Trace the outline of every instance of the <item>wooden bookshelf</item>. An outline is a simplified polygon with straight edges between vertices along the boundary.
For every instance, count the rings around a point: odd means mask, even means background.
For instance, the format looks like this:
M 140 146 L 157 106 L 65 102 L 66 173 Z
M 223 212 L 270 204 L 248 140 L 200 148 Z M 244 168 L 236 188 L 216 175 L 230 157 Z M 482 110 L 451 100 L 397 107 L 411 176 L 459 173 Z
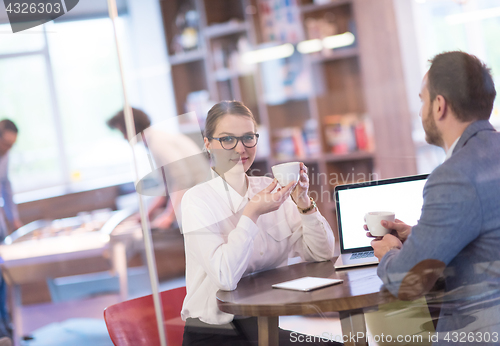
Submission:
M 262 26 L 266 14 L 262 12 L 264 0 L 192 0 L 199 17 L 199 43 L 196 50 L 180 54 L 171 48 L 175 33 L 175 21 L 178 2 L 160 0 L 172 68 L 175 97 L 179 114 L 184 113 L 187 95 L 193 91 L 208 90 L 211 100 L 237 99 L 242 101 L 251 109 L 260 125 L 266 128 L 269 138 L 259 143 L 270 155 L 256 159 L 249 173 L 256 175 L 269 175 L 271 166 L 285 161 L 301 161 L 310 167 L 310 173 L 344 178 L 355 176 L 386 178 L 417 173 L 411 139 L 411 123 L 405 93 L 392 0 L 377 0 L 376 5 L 370 0 L 332 0 L 327 3 L 315 4 L 313 0 L 298 0 L 292 12 L 296 17 L 296 22 L 289 28 L 293 33 L 283 41 L 284 34 L 269 35 L 270 29 Z M 353 114 L 372 119 L 375 145 L 371 150 L 353 150 L 340 154 L 333 154 L 326 133 L 328 116 Z M 297 43 L 312 38 L 311 23 L 329 23 L 337 35 L 350 31 L 356 36 L 353 45 L 304 55 L 297 52 Z M 280 61 L 245 66 L 244 71 L 235 61 L 243 42 L 247 43 L 251 50 L 292 42 L 296 51 L 293 56 Z M 317 124 L 309 133 L 317 142 L 317 152 L 293 153 L 283 156 L 277 150 L 281 133 L 291 128 L 304 130 L 308 122 Z M 318 181 L 311 184 L 311 191 L 330 193 L 331 198 L 317 203 L 332 227 L 336 225 L 334 212 L 333 189 L 336 184 Z M 396 165 L 390 163 L 395 156 L 403 159 L 404 163 Z M 297 79 L 282 78 L 287 74 L 298 73 Z M 281 79 L 283 85 L 272 84 Z

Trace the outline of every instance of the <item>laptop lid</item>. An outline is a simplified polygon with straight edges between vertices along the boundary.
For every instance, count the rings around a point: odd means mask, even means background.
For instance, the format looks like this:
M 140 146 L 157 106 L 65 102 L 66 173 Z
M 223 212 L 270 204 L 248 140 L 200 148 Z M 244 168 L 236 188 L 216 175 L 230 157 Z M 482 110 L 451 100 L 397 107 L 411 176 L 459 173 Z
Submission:
M 420 217 L 423 200 L 423 189 L 427 180 L 428 174 L 389 179 L 335 186 L 335 194 L 337 218 L 341 254 L 348 253 L 373 250 L 370 244 L 372 238 L 366 237 L 366 232 L 363 227 L 365 213 L 372 211 L 394 211 L 397 218 L 410 225 L 415 225 Z

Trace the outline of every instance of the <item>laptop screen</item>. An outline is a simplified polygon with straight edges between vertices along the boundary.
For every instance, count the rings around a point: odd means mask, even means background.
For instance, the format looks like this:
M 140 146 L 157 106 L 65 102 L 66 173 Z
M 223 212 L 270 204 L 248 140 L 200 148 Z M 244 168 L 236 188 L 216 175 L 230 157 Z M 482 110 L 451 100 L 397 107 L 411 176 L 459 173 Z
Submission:
M 370 243 L 373 238 L 366 237 L 366 232 L 363 227 L 364 223 L 364 216 L 367 212 L 376 211 L 390 211 L 395 212 L 396 218 L 410 225 L 415 225 L 420 217 L 423 200 L 423 189 L 427 180 L 428 174 L 354 184 L 336 186 L 335 190 L 337 209 L 337 218 L 341 249 L 342 252 L 351 252 L 372 250 Z

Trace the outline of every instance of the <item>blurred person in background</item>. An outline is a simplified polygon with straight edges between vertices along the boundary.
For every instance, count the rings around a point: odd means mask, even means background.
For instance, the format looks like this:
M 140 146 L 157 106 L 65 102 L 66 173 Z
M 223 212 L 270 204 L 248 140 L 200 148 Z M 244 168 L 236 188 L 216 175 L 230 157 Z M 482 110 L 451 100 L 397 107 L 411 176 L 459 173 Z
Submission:
M 0 222 L 0 236 L 2 241 L 8 234 L 22 226 L 16 205 L 13 200 L 13 194 L 11 184 L 8 175 L 8 170 L 9 152 L 17 140 L 18 130 L 17 126 L 10 119 L 4 119 L 0 121 L 0 198 L 1 211 Z
M 0 242 L 14 230 L 22 226 L 16 205 L 13 200 L 13 193 L 10 181 L 8 175 L 8 170 L 9 152 L 17 140 L 18 130 L 17 126 L 10 119 L 4 119 L 0 121 L 0 206 Z M 6 304 L 6 284 L 0 271 L 0 345 L 10 345 L 11 332 L 10 319 Z
M 202 152 L 195 142 L 185 135 L 180 133 L 167 133 L 151 126 L 151 121 L 147 114 L 141 110 L 132 107 L 136 136 L 147 129 L 147 148 L 156 162 L 168 163 L 163 166 L 170 191 L 168 192 L 169 198 L 159 196 L 153 200 L 148 209 L 148 216 L 151 221 L 151 228 L 162 229 L 174 228 L 180 220 L 176 220 L 175 211 L 180 211 L 180 203 L 183 195 L 182 191 L 194 186 L 199 183 L 205 181 L 208 173 L 208 162 Z M 127 136 L 126 129 L 124 111 L 122 109 L 106 122 L 111 129 L 118 129 L 123 135 L 125 139 L 130 140 Z

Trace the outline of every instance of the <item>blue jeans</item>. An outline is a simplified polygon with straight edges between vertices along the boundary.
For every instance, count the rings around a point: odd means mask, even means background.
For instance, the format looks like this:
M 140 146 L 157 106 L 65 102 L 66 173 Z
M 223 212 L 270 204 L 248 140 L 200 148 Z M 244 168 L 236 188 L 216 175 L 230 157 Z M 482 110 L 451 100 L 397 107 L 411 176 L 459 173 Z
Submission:
M 7 310 L 7 285 L 4 279 L 0 269 L 0 337 L 7 336 L 12 337 L 10 325 L 10 318 L 9 314 Z

